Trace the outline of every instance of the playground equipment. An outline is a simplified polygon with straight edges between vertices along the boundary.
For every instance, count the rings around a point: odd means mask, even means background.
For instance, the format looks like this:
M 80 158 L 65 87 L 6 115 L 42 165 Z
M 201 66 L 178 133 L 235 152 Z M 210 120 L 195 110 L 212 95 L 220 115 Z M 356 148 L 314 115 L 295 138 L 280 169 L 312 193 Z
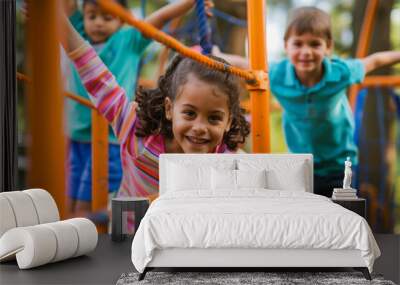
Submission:
M 212 48 L 211 35 L 211 31 L 209 26 L 207 22 L 207 18 L 205 10 L 204 0 L 196 0 L 196 11 L 199 29 L 200 40 L 200 44 L 202 47 L 202 53 L 207 55 L 211 54 Z
M 30 14 L 28 35 L 30 46 L 30 63 L 32 74 L 29 101 L 30 110 L 29 117 L 31 130 L 30 167 L 29 174 L 30 186 L 38 185 L 49 190 L 59 205 L 61 217 L 65 217 L 65 176 L 64 172 L 65 152 L 65 139 L 63 134 L 62 115 L 63 111 L 62 104 L 60 85 L 58 42 L 61 28 L 57 21 L 58 1 L 43 0 L 40 6 L 29 5 Z M 185 46 L 172 37 L 133 17 L 130 13 L 114 2 L 105 0 L 99 0 L 99 5 L 110 13 L 118 16 L 128 24 L 133 26 L 139 30 L 146 36 L 152 38 L 187 57 L 194 59 L 212 68 L 232 73 L 245 79 L 250 95 L 252 118 L 252 140 L 254 153 L 270 153 L 270 135 L 269 116 L 270 96 L 268 88 L 268 69 L 266 60 L 267 56 L 265 36 L 265 1 L 259 0 L 247 1 L 250 70 L 244 70 L 215 61 Z M 107 206 L 108 192 L 108 179 L 107 122 L 93 109 L 92 123 L 93 153 L 92 211 L 103 210 Z M 360 40 L 358 56 L 365 55 L 370 39 L 373 22 L 376 12 L 377 0 L 370 0 L 367 9 Z M 366 78 L 364 86 L 379 85 L 400 85 L 400 76 L 375 76 Z M 86 100 L 79 99 L 81 103 L 91 107 L 91 103 Z M 355 95 L 351 95 L 350 102 L 355 101 Z M 71 98 L 78 99 L 72 94 L 66 94 Z
M 362 58 L 368 55 L 368 51 L 372 35 L 374 24 L 376 17 L 379 0 L 369 0 L 366 9 L 358 43 L 356 53 L 356 58 Z M 400 76 L 367 76 L 361 86 L 359 85 L 354 85 L 350 88 L 349 93 L 349 98 L 350 104 L 353 110 L 354 110 L 357 97 L 359 90 L 364 87 L 377 86 L 400 86 Z
M 62 35 L 60 26 L 57 21 L 58 1 L 44 0 L 39 7 L 30 2 L 28 7 L 30 15 L 28 24 L 29 54 L 29 63 L 32 73 L 28 99 L 30 127 L 31 131 L 29 181 L 30 185 L 40 185 L 50 191 L 59 206 L 61 218 L 66 216 L 65 201 L 65 175 L 64 171 L 65 153 L 65 138 L 63 132 L 62 116 L 63 112 L 61 93 L 61 79 L 58 65 L 59 59 L 58 49 L 59 35 Z M 254 152 L 269 152 L 269 136 L 267 86 L 264 80 L 266 67 L 265 33 L 259 33 L 259 27 L 265 27 L 264 17 L 265 5 L 264 1 L 248 1 L 249 30 L 254 30 L 250 36 L 250 46 L 255 46 L 250 50 L 251 66 L 252 71 L 247 71 L 217 62 L 188 48 L 169 36 L 157 30 L 153 27 L 132 17 L 130 13 L 111 1 L 99 1 L 100 5 L 111 13 L 118 15 L 126 22 L 141 30 L 143 34 L 164 44 L 186 56 L 199 61 L 213 68 L 232 73 L 246 79 L 254 95 L 252 101 L 258 109 L 253 117 L 253 125 L 252 130 L 253 136 Z M 93 212 L 106 207 L 108 194 L 107 183 L 108 179 L 107 150 L 107 124 L 94 110 L 93 115 L 93 135 L 92 208 Z M 257 26 L 258 33 L 254 34 Z
M 381 158 L 386 157 L 386 150 L 387 143 L 386 135 L 387 131 L 383 119 L 389 115 L 384 112 L 384 106 L 381 87 L 391 87 L 400 86 L 400 76 L 367 76 L 362 84 L 354 85 L 349 89 L 349 101 L 355 115 L 356 130 L 355 131 L 355 138 L 362 158 L 368 158 L 370 155 L 370 148 L 374 145 L 379 145 L 378 151 Z M 380 230 L 385 229 L 389 229 L 393 214 L 392 211 L 394 200 L 392 189 L 388 189 L 387 178 L 390 172 L 386 161 L 380 160 L 378 168 L 371 169 L 369 158 L 365 162 L 361 160 L 357 171 L 358 183 L 357 187 L 362 195 L 367 198 L 369 207 L 368 212 L 369 221 L 372 227 L 376 227 Z M 367 56 L 374 28 L 379 2 L 379 0 L 369 0 L 367 4 L 358 42 L 356 53 L 356 57 L 361 58 Z M 380 93 L 376 97 L 375 111 L 377 115 L 378 138 L 371 139 L 366 139 L 366 130 L 362 126 L 364 107 L 368 94 L 367 88 L 373 87 Z M 399 114 L 398 97 L 391 89 L 389 99 L 396 102 L 397 114 Z M 374 172 L 379 172 L 379 183 L 372 183 L 371 179 Z
M 364 198 L 368 198 L 368 203 L 369 207 L 368 212 L 369 222 L 372 227 L 389 228 L 392 221 L 392 207 L 388 207 L 388 203 L 393 203 L 396 190 L 388 189 L 390 179 L 394 179 L 395 174 L 390 172 L 390 167 L 387 160 L 388 158 L 387 152 L 388 142 L 387 135 L 390 130 L 386 126 L 385 121 L 390 117 L 396 119 L 398 124 L 400 124 L 400 97 L 392 90 L 383 90 L 380 87 L 376 87 L 373 94 L 369 93 L 367 88 L 362 88 L 358 94 L 355 106 L 355 141 L 362 156 L 356 172 L 357 181 L 358 185 L 356 187 Z M 376 103 L 373 107 L 378 129 L 375 136 L 367 136 L 368 131 L 367 127 L 363 125 L 363 118 L 366 112 L 365 107 L 367 98 L 372 96 Z M 384 97 L 383 91 L 389 92 L 389 100 L 394 104 L 394 112 L 385 112 Z M 378 151 L 378 154 L 382 159 L 378 161 L 374 161 L 371 151 L 369 151 L 373 148 Z M 377 182 L 373 183 L 375 174 L 382 178 Z M 400 140 L 398 133 L 396 143 L 399 144 Z M 389 159 L 396 159 L 393 156 Z

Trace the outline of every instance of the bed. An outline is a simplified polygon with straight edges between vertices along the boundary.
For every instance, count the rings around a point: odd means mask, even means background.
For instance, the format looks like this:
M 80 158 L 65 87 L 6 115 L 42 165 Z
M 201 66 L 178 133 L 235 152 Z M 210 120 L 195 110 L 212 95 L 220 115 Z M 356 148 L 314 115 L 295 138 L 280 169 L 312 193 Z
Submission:
M 140 224 L 132 243 L 132 262 L 140 274 L 139 280 L 143 279 L 147 271 L 160 267 L 166 268 L 179 267 L 234 267 L 238 269 L 260 267 L 351 267 L 362 271 L 365 277 L 370 280 L 374 261 L 381 254 L 367 222 L 360 216 L 334 203 L 328 198 L 313 194 L 313 162 L 311 154 L 162 154 L 160 158 L 160 196 L 152 204 Z

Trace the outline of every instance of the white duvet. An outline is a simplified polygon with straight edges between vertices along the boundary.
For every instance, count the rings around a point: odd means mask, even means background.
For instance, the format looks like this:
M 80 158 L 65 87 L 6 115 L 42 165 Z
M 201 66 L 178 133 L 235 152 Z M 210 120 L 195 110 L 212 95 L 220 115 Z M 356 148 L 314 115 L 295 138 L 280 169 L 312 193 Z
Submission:
M 209 193 L 194 191 L 187 191 L 167 193 L 155 200 L 151 205 L 139 227 L 132 244 L 132 261 L 136 269 L 141 273 L 152 258 L 155 249 L 176 248 L 271 248 L 278 249 L 282 248 L 297 249 L 359 249 L 371 273 L 374 261 L 380 255 L 380 251 L 373 236 L 368 224 L 364 218 L 332 202 L 328 198 L 305 192 L 268 190 L 264 189 L 244 189 L 232 192 L 219 192 L 217 198 L 216 193 Z

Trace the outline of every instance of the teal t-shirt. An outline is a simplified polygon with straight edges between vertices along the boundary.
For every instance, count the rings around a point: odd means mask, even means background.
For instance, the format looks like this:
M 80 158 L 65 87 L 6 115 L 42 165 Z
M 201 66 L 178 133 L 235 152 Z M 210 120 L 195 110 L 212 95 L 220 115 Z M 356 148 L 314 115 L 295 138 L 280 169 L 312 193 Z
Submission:
M 284 110 L 283 117 L 283 126 L 286 140 L 289 150 L 294 153 L 312 153 L 314 158 L 314 172 L 318 175 L 326 175 L 334 172 L 343 171 L 343 163 L 349 156 L 354 165 L 358 164 L 357 149 L 354 140 L 354 118 L 346 94 L 346 88 L 352 84 L 361 82 L 365 76 L 364 67 L 361 61 L 356 59 L 343 60 L 338 58 L 325 58 L 323 62 L 324 74 L 322 80 L 312 87 L 306 87 L 302 85 L 296 76 L 294 67 L 287 58 L 279 63 L 271 63 L 269 69 L 269 74 L 271 90 L 278 100 Z
M 98 46 L 97 52 L 104 63 L 109 69 L 115 77 L 119 85 L 124 88 L 130 101 L 134 99 L 138 69 L 141 56 L 151 40 L 146 38 L 138 31 L 129 27 L 122 27 L 117 31 L 103 44 Z M 68 99 L 67 109 L 68 121 L 68 134 L 71 139 L 81 142 L 91 142 L 91 110 L 75 101 Z M 85 88 L 81 81 L 78 73 L 71 63 L 71 75 L 68 81 L 68 90 L 85 98 L 89 98 Z M 83 22 L 83 14 L 78 11 L 69 18 L 75 28 L 86 40 L 90 41 L 84 31 Z M 113 143 L 119 143 L 110 127 L 109 136 L 109 141 Z

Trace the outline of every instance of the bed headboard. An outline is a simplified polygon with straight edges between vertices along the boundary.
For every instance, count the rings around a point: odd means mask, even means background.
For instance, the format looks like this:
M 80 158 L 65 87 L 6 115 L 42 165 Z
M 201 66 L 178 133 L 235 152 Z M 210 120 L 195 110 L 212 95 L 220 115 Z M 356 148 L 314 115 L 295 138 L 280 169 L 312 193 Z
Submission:
M 238 166 L 238 162 L 247 162 L 256 161 L 270 163 L 276 168 L 277 165 L 291 165 L 301 163 L 303 163 L 305 169 L 304 173 L 305 177 L 306 191 L 313 193 L 313 158 L 312 154 L 161 154 L 159 162 L 159 189 L 160 195 L 166 192 L 168 176 L 167 174 L 168 164 L 171 163 L 190 165 L 196 166 L 205 164 L 213 166 L 219 164 L 222 160 L 224 163 L 231 162 L 235 167 L 236 170 Z

